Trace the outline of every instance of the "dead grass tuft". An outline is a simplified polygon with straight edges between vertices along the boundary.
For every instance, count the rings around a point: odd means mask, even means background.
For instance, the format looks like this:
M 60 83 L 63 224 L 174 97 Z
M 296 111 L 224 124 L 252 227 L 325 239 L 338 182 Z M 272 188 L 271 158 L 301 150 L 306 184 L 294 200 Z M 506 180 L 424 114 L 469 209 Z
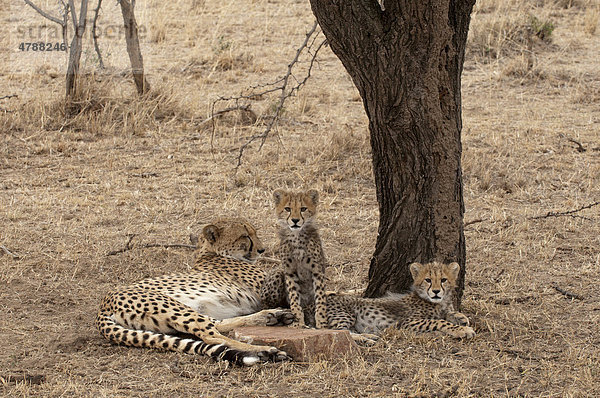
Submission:
M 585 33 L 593 36 L 596 32 L 600 18 L 600 5 L 595 6 L 587 8 L 585 12 L 583 29 Z
M 510 2 L 485 2 L 475 8 L 473 20 L 469 31 L 468 48 L 469 53 L 481 60 L 495 60 L 516 54 L 531 53 L 547 46 L 551 39 L 551 35 L 555 28 L 555 23 L 546 17 L 549 11 L 536 9 L 526 2 Z
M 45 97 L 40 98 L 15 112 L 5 121 L 11 128 L 19 130 L 26 129 L 33 124 L 39 129 L 48 131 L 59 130 L 83 131 L 92 136 L 124 134 L 129 135 L 140 135 L 149 130 L 157 129 L 161 126 L 167 125 L 176 118 L 185 118 L 188 113 L 179 103 L 172 88 L 164 86 L 155 87 L 147 94 L 140 98 L 132 89 L 129 93 L 122 90 L 121 86 L 132 86 L 131 82 L 106 76 L 87 74 L 80 77 L 75 95 L 67 102 L 56 98 L 48 101 Z

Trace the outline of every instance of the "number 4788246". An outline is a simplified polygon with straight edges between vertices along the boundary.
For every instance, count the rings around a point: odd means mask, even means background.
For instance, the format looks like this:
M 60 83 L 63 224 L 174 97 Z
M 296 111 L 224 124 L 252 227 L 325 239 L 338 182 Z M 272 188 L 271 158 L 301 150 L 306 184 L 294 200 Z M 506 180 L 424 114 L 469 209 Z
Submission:
M 18 49 L 21 51 L 48 52 L 53 51 L 66 51 L 67 47 L 65 43 L 37 42 L 23 42 L 19 44 Z

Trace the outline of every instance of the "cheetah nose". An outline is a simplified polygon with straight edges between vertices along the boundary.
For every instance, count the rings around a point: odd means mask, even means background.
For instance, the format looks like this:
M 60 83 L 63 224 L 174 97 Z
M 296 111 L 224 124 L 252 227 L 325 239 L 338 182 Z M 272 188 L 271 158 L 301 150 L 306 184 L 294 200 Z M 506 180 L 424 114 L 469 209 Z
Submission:
M 438 295 L 440 292 L 440 290 L 432 290 L 432 292 L 436 295 Z
M 265 251 L 264 247 L 263 249 L 257 249 L 257 252 L 260 254 L 264 253 Z
M 299 219 L 292 219 L 291 221 L 295 224 L 296 224 L 301 220 Z

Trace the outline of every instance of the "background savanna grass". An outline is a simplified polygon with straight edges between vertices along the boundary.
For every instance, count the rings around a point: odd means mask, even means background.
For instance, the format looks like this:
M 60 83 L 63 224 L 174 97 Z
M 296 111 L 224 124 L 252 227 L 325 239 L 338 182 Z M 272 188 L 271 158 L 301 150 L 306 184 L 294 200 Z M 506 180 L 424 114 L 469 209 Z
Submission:
M 5 346 L 0 355 L 1 375 L 44 375 L 42 384 L 2 383 L 0 394 L 8 396 L 447 396 L 589 396 L 599 389 L 600 342 L 597 276 L 600 269 L 600 205 L 564 216 L 534 217 L 579 208 L 600 200 L 600 79 L 597 1 L 479 1 L 473 14 L 463 81 L 463 161 L 467 250 L 467 279 L 463 308 L 479 333 L 474 341 L 464 342 L 391 331 L 374 347 L 364 349 L 359 356 L 330 362 L 270 364 L 250 369 L 232 368 L 205 358 L 112 346 L 93 329 L 94 314 L 103 295 L 114 286 L 173 271 L 189 271 L 194 255 L 185 249 L 140 248 L 145 243 L 184 243 L 215 215 L 244 214 L 256 224 L 265 243 L 272 248 L 276 242 L 270 195 L 278 187 L 314 187 L 322 192 L 320 220 L 325 249 L 331 264 L 328 273 L 331 289 L 364 288 L 377 230 L 378 214 L 372 174 L 368 131 L 361 100 L 337 58 L 325 47 L 306 87 L 286 103 L 281 123 L 261 148 L 251 145 L 235 173 L 238 149 L 248 138 L 263 131 L 265 124 L 231 114 L 207 124 L 212 102 L 220 96 L 235 95 L 281 77 L 313 20 L 307 1 L 248 0 L 220 2 L 183 0 L 175 2 L 150 1 L 138 4 L 141 21 L 150 21 L 144 54 L 153 90 L 139 99 L 119 57 L 107 55 L 108 71 L 98 71 L 92 53 L 86 59 L 87 75 L 74 102 L 66 108 L 61 99 L 64 83 L 60 69 L 53 63 L 38 66 L 30 73 L 15 73 L 9 52 L 8 29 L 19 20 L 5 3 L 0 4 L 1 32 L 0 96 L 14 93 L 20 96 L 0 102 L 0 107 L 13 112 L 0 114 L 0 243 L 20 258 L 0 252 L 0 335 Z M 277 101 L 276 92 L 252 102 L 253 112 L 268 117 Z M 117 5 L 106 3 L 103 18 L 119 20 Z M 124 247 L 132 233 L 134 249 L 109 257 L 106 253 Z M 565 298 L 555 287 L 580 295 L 583 300 Z M 119 54 L 116 45 L 105 42 L 105 53 Z

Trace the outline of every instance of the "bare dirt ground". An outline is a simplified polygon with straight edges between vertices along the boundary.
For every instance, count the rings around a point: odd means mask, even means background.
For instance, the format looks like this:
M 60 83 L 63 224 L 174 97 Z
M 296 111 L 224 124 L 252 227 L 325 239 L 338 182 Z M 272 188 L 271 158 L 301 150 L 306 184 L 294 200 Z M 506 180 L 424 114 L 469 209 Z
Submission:
M 358 94 L 337 58 L 325 47 L 306 87 L 286 104 L 281 123 L 259 152 L 257 144 L 249 148 L 237 173 L 234 169 L 239 146 L 264 129 L 264 123 L 252 124 L 233 114 L 219 120 L 213 135 L 207 119 L 213 99 L 280 78 L 313 21 L 308 2 L 271 0 L 146 2 L 142 8 L 149 37 L 143 44 L 154 94 L 139 100 L 119 61 L 117 46 L 105 50 L 109 71 L 88 77 L 74 110 L 85 110 L 65 120 L 61 103 L 64 83 L 59 66 L 42 63 L 26 73 L 16 68 L 30 65 L 32 54 L 13 54 L 10 30 L 24 22 L 22 3 L 0 3 L 0 96 L 15 94 L 19 97 L 0 100 L 0 128 L 0 246 L 0 273 L 0 396 L 154 396 L 158 397 L 351 396 L 595 396 L 600 390 L 600 294 L 597 286 L 600 267 L 600 204 L 600 159 L 600 40 L 598 36 L 599 1 L 480 1 L 473 15 L 469 48 L 463 76 L 463 160 L 466 204 L 467 278 L 462 310 L 472 319 L 478 336 L 469 342 L 390 331 L 378 344 L 344 360 L 263 365 L 248 369 L 234 368 L 199 357 L 114 346 L 103 339 L 92 325 L 100 300 L 110 289 L 145 277 L 190 269 L 194 253 L 182 248 L 143 248 L 145 244 L 189 243 L 189 237 L 214 216 L 240 214 L 254 221 L 268 246 L 275 246 L 275 223 L 270 196 L 278 187 L 315 187 L 323 193 L 320 220 L 325 249 L 332 265 L 328 271 L 330 289 L 350 289 L 366 287 L 369 259 L 375 243 L 378 219 L 366 120 Z M 251 104 L 257 115 L 269 115 L 277 95 L 266 95 Z M 116 4 L 104 5 L 103 19 L 119 21 Z M 92 51 L 87 51 L 84 70 L 97 70 Z M 107 253 L 124 247 L 132 233 L 132 249 L 115 256 Z

